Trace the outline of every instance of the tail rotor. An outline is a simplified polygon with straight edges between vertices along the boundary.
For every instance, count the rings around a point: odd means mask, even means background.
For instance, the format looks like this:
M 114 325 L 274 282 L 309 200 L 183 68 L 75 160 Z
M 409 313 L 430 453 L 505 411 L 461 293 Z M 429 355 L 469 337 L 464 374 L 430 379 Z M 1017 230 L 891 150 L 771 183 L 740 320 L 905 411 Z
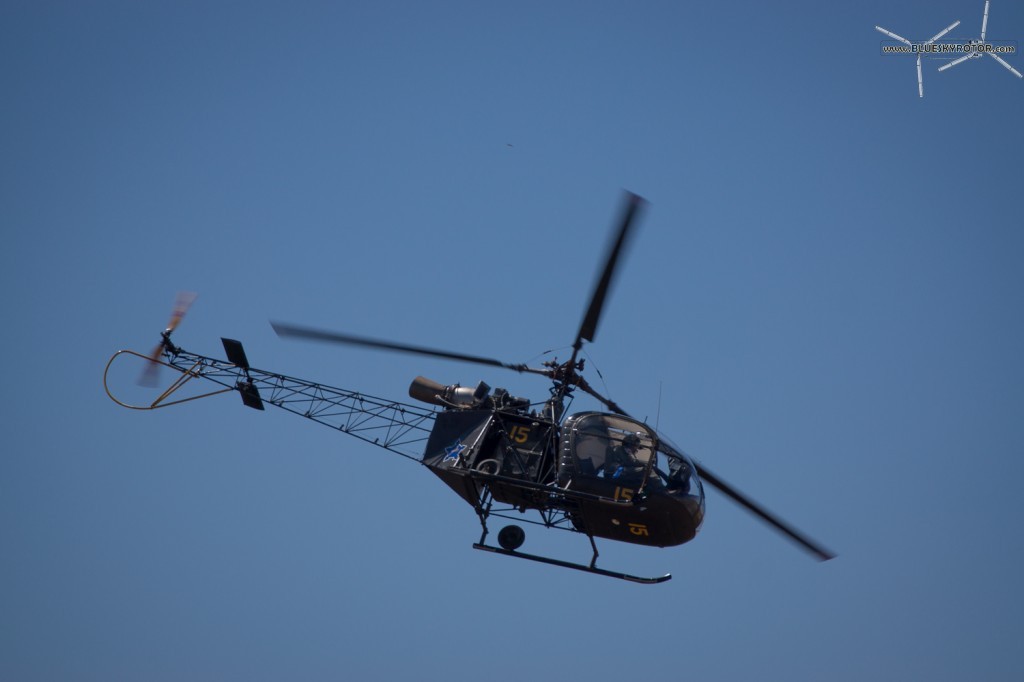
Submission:
M 195 292 L 179 292 L 170 318 L 166 328 L 161 334 L 162 338 L 161 342 L 156 346 L 148 357 L 148 361 L 138 381 L 139 385 L 150 387 L 156 386 L 160 367 L 159 359 L 164 350 L 171 347 L 170 336 L 181 322 L 190 307 L 198 296 Z

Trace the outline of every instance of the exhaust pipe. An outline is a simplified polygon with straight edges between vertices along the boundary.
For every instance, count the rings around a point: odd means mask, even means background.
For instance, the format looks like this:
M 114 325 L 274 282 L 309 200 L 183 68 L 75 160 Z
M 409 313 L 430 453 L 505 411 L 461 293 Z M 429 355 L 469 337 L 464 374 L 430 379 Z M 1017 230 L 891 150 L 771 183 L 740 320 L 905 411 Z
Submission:
M 418 376 L 411 383 L 409 389 L 409 396 L 424 403 L 447 407 L 460 407 L 467 408 L 479 406 L 487 398 L 490 388 L 486 383 L 482 382 L 474 389 L 459 386 L 458 384 L 446 386 L 425 377 Z

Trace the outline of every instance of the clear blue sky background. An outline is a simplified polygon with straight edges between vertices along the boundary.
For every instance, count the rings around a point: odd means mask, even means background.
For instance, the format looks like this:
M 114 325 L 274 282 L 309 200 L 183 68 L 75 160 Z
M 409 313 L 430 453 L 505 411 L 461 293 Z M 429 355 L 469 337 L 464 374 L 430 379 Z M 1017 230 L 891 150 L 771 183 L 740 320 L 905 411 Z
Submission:
M 926 39 L 957 18 L 964 22 L 948 37 L 969 40 L 980 32 L 982 0 L 835 3 L 523 2 L 4 2 L 0 9 L 0 184 L 4 442 L 0 465 L 0 680 L 570 679 L 1017 679 L 1022 666 L 1024 373 L 1022 168 L 1024 83 L 987 57 L 937 74 L 938 60 L 925 60 L 925 99 L 917 98 L 914 57 L 881 56 L 876 23 L 911 39 Z M 704 530 L 691 545 L 664 550 L 602 544 L 604 567 L 676 577 L 660 587 L 634 585 L 472 551 L 480 527 L 472 511 L 423 468 L 288 414 L 245 410 L 234 395 L 147 414 L 119 409 L 101 390 L 103 364 L 118 348 L 152 349 L 178 289 L 202 294 L 175 339 L 192 351 L 220 355 L 219 335 L 242 339 L 255 366 L 401 400 L 411 377 L 494 385 L 540 399 L 545 383 L 480 367 L 278 340 L 266 321 L 275 318 L 523 362 L 571 344 L 625 187 L 651 201 L 589 356 L 611 398 L 653 421 L 722 476 L 841 555 L 820 565 L 712 490 Z M 585 537 L 531 530 L 524 549 L 585 561 Z M 1024 3 L 995 0 L 988 38 L 1024 40 Z

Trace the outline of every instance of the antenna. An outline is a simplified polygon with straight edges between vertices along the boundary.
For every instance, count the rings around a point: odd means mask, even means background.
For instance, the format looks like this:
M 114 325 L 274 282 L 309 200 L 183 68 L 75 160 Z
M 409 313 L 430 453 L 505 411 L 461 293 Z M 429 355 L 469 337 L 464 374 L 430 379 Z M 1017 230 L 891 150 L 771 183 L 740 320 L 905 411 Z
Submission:
M 659 431 L 660 423 L 660 417 L 662 398 L 662 394 L 663 382 L 659 380 L 659 390 L 656 416 L 655 431 Z

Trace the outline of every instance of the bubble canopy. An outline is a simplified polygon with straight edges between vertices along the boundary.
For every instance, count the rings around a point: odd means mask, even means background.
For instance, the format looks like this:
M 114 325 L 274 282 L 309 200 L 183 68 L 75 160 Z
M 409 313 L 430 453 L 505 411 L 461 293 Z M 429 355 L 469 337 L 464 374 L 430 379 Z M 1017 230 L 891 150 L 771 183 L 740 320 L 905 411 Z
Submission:
M 617 539 L 643 544 L 666 546 L 680 544 L 693 538 L 700 526 L 704 513 L 703 488 L 693 463 L 682 451 L 660 438 L 652 428 L 629 417 L 610 413 L 586 412 L 567 417 L 563 431 L 563 446 L 559 466 L 559 484 L 567 489 L 595 495 L 616 504 L 592 505 L 587 514 L 608 517 L 611 527 L 622 530 Z M 622 502 L 632 502 L 627 509 Z

